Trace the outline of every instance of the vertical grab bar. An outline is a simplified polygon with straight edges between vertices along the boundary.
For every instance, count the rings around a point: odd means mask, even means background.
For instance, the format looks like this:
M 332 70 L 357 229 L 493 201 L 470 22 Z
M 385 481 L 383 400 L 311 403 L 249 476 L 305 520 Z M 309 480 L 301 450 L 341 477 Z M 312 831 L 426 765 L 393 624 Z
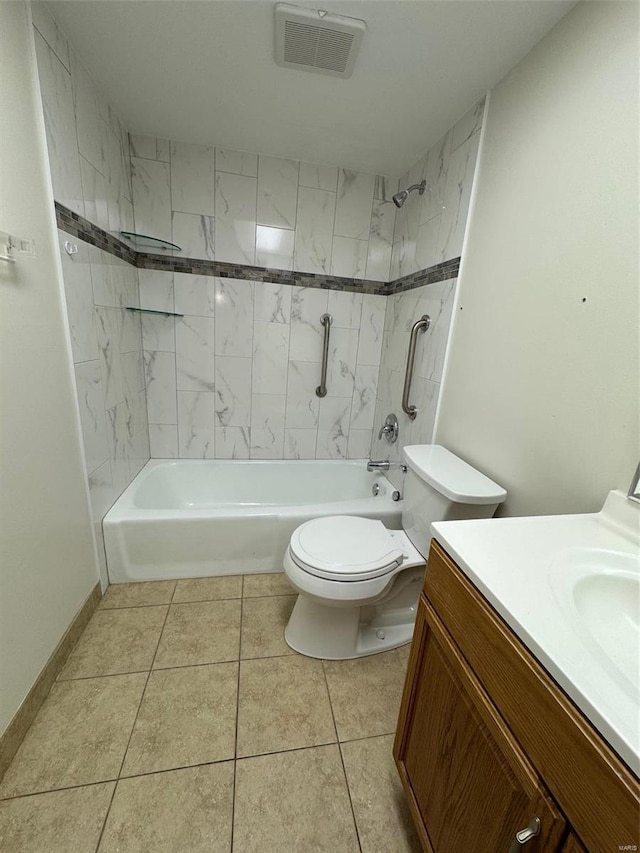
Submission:
M 415 353 L 418 332 L 428 330 L 430 323 L 430 316 L 426 314 L 413 324 L 411 331 L 407 359 L 405 377 L 402 401 L 402 409 L 412 421 L 415 419 L 417 414 L 417 409 L 415 405 L 409 404 L 409 400 L 413 370 L 414 369 Z
M 321 378 L 320 385 L 317 387 L 315 392 L 318 397 L 322 397 L 326 396 L 327 392 L 326 384 L 327 366 L 329 346 L 330 328 L 332 321 L 332 316 L 326 313 L 321 316 L 320 321 L 324 329 L 323 353 L 322 357 Z

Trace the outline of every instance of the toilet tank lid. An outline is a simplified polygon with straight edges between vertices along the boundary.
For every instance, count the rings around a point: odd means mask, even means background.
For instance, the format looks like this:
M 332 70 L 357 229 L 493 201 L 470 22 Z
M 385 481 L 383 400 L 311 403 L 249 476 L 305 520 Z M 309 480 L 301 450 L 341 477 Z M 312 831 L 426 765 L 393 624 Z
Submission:
M 472 504 L 483 504 L 500 503 L 504 501 L 507 493 L 503 488 L 445 448 L 438 445 L 411 445 L 403 448 L 404 460 L 409 468 L 432 487 L 454 502 Z

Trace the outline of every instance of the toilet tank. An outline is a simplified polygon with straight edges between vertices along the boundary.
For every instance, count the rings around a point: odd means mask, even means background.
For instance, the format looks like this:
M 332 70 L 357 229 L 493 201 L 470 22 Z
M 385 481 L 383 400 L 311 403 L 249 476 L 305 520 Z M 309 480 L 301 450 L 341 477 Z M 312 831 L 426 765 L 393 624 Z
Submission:
M 402 526 L 412 542 L 422 555 L 427 556 L 431 538 L 430 525 L 436 521 L 490 518 L 506 497 L 506 491 L 497 484 L 442 446 L 436 445 L 412 445 L 403 448 L 403 458 L 407 468 L 403 499 Z

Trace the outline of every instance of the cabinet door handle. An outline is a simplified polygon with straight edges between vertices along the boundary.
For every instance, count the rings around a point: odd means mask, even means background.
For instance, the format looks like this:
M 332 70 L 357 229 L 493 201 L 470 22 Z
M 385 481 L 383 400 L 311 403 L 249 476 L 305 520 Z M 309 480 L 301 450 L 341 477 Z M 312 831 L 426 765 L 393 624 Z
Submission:
M 523 849 L 524 845 L 533 838 L 540 834 L 541 826 L 540 819 L 536 816 L 534 816 L 529 823 L 527 827 L 515 833 L 515 837 L 509 849 L 509 853 L 520 853 Z

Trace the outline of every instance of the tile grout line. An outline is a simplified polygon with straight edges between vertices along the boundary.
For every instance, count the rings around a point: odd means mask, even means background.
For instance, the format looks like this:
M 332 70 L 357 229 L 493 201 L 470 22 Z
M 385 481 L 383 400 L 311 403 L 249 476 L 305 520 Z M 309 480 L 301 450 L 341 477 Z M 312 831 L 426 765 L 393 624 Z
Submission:
M 95 850 L 97 852 L 99 849 L 113 803 L 128 751 L 144 699 L 149 680 L 153 670 L 153 666 L 161 640 L 169 613 L 171 604 L 168 605 L 162 627 L 159 633 L 157 642 L 147 675 L 145 683 L 127 742 L 120 765 L 118 776 L 105 816 Z M 176 581 L 172 595 L 172 599 L 177 585 Z
M 335 731 L 337 744 L 346 787 L 356 835 L 358 850 L 362 853 L 362 848 L 359 830 L 354 808 L 347 774 L 339 738 L 338 728 L 336 723 L 328 680 L 325 667 L 325 661 L 324 658 L 321 662 L 323 674 Z
M 132 779 L 189 769 L 197 767 L 208 766 L 227 763 L 236 760 L 232 757 L 208 761 L 204 761 L 142 772 L 131 775 L 104 779 L 56 788 L 49 788 L 0 798 L 0 803 L 32 797 L 37 797 L 56 792 L 92 787 L 103 784 L 116 783 L 122 779 Z M 393 731 L 344 741 L 332 741 L 327 743 L 298 746 L 290 748 L 257 753 L 238 757 L 239 761 L 319 748 L 330 746 L 363 741 L 393 736 Z
M 238 728 L 240 689 L 241 650 L 242 636 L 244 581 L 244 576 L 243 574 L 241 588 L 240 625 L 238 644 L 237 681 L 236 698 L 235 733 L 234 741 L 233 762 L 233 783 L 232 800 L 231 823 L 230 853 L 233 853 L 235 822 L 236 794 L 237 758 Z

